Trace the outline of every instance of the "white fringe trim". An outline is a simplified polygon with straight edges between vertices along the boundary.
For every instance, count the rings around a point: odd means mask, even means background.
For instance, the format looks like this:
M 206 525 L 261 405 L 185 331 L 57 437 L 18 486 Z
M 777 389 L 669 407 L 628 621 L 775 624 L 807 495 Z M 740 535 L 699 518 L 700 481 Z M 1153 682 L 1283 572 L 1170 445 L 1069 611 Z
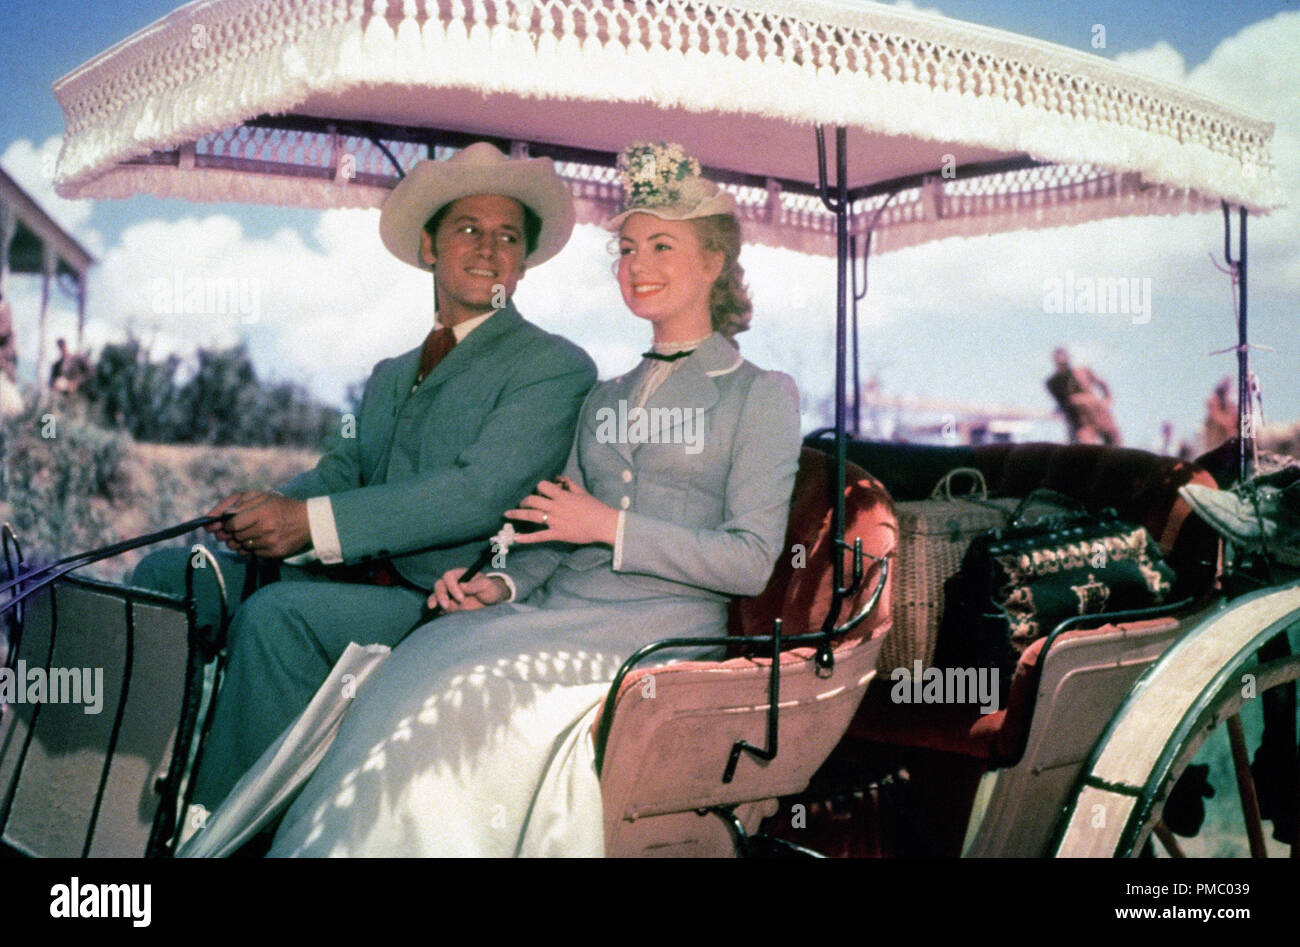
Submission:
M 963 23 L 876 5 L 847 6 L 822 0 L 748 0 L 748 4 L 647 0 L 596 8 L 579 0 L 199 0 L 101 55 L 55 84 L 69 127 L 60 161 L 60 194 L 91 197 L 90 183 L 124 160 L 178 147 L 261 114 L 291 111 L 312 96 L 353 94 L 381 82 L 422 90 L 464 89 L 557 100 L 647 102 L 667 110 L 739 112 L 764 119 L 857 127 L 885 134 L 976 145 L 1063 163 L 1088 163 L 1141 173 L 1148 182 L 1195 190 L 1263 211 L 1279 203 L 1267 144 L 1274 126 L 1181 89 L 1127 72 L 1099 58 Z M 440 6 L 453 17 L 447 24 L 423 14 Z

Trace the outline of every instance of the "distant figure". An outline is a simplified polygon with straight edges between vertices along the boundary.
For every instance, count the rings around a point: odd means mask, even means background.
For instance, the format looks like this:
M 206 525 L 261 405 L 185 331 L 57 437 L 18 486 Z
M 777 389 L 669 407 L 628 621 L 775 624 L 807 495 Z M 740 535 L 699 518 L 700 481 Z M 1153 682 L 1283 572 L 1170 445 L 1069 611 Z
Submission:
M 1233 380 L 1228 376 L 1224 376 L 1212 393 L 1206 404 L 1207 413 L 1204 423 L 1203 442 L 1203 452 L 1209 452 L 1237 435 L 1238 425 L 1238 403 L 1231 395 Z
M 13 331 L 12 309 L 6 300 L 0 295 L 0 374 L 7 378 L 11 382 L 16 382 L 17 378 L 16 368 L 17 356 L 16 346 Z
M 1172 422 L 1168 420 L 1164 420 L 1161 424 L 1160 429 L 1160 434 L 1161 444 L 1159 453 L 1166 456 L 1172 454 L 1174 435 L 1174 426 Z
M 57 343 L 59 355 L 51 370 L 50 383 L 51 389 L 62 394 L 75 395 L 88 378 L 90 373 L 89 364 L 83 355 L 68 352 L 65 338 L 58 338 Z
M 11 306 L 0 296 L 0 416 L 8 418 L 20 415 L 24 407 L 22 396 L 17 386 L 17 354 L 13 331 Z
M 1111 394 L 1107 385 L 1086 366 L 1071 367 L 1067 350 L 1058 347 L 1053 354 L 1056 372 L 1046 380 L 1046 387 L 1057 402 L 1069 427 L 1069 443 L 1098 443 L 1115 446 L 1120 445 L 1120 436 L 1110 411 Z

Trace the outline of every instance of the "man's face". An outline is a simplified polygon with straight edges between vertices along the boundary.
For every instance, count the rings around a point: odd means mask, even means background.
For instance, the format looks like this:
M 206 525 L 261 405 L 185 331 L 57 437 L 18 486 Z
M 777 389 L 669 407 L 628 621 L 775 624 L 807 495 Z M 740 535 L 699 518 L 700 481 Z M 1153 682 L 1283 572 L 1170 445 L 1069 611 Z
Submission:
M 457 199 L 443 217 L 433 238 L 426 233 L 422 234 L 422 257 L 427 264 L 434 265 L 441 319 L 444 325 L 454 325 L 492 310 L 513 296 L 517 283 L 523 277 L 525 252 L 524 207 L 515 199 L 499 195 L 482 194 Z

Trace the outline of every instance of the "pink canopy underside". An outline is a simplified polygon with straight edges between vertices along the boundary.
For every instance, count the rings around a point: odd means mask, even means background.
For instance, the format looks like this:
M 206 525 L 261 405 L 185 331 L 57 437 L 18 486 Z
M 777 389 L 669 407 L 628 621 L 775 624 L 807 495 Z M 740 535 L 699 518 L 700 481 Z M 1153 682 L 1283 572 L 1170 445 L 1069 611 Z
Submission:
M 818 181 L 814 128 L 846 127 L 850 189 L 920 174 L 887 200 L 884 194 L 855 201 L 849 226 L 859 233 L 872 225 L 877 252 L 948 237 L 1057 226 L 1107 217 L 1204 211 L 1225 200 L 1262 212 L 1274 206 L 1269 124 L 1191 93 L 1122 70 L 1104 59 L 956 21 L 872 4 L 847 5 L 820 0 L 743 2 L 524 0 L 317 0 L 312 4 L 250 0 L 197 0 L 109 50 L 55 84 L 69 124 L 60 163 L 60 192 L 69 197 L 119 198 L 142 192 L 201 201 L 239 201 L 320 207 L 379 206 L 399 177 L 386 151 L 404 168 L 479 135 L 556 157 L 587 221 L 615 213 L 620 196 L 611 157 L 633 140 L 678 140 L 713 172 L 730 172 L 750 240 L 810 252 L 833 253 L 834 219 L 808 189 Z M 1047 167 L 970 168 L 1007 160 Z M 379 123 L 378 134 L 345 126 L 358 122 Z M 583 157 L 564 159 L 564 149 L 582 149 Z

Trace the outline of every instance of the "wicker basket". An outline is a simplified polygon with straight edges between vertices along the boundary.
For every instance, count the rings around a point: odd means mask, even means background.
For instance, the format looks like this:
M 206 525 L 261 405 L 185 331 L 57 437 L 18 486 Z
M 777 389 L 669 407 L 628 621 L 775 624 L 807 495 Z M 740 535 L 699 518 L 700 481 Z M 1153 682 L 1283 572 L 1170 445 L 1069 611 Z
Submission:
M 898 550 L 892 580 L 892 606 L 893 626 L 885 640 L 877 666 L 878 673 L 885 675 L 902 666 L 911 670 L 915 660 L 920 659 L 923 667 L 930 667 L 943 610 L 945 582 L 959 571 L 964 555 L 975 536 L 988 529 L 1005 526 L 1022 500 L 1015 498 L 989 499 L 984 475 L 975 468 L 957 468 L 948 472 L 936 485 L 929 500 L 895 503 L 899 532 Z M 953 494 L 954 480 L 968 475 L 973 482 L 969 493 Z

